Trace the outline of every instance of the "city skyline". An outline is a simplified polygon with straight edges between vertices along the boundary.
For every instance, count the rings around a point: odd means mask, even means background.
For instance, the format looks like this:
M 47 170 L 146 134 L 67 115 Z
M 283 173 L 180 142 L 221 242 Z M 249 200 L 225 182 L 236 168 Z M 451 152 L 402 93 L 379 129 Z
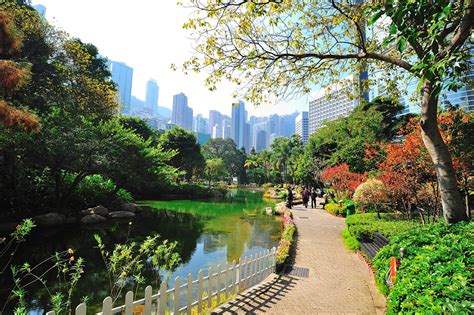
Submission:
M 218 85 L 217 91 L 211 92 L 204 85 L 205 74 L 193 74 L 185 75 L 180 71 L 172 71 L 169 66 L 173 63 L 179 65 L 193 54 L 192 41 L 187 33 L 182 27 L 189 17 L 190 13 L 189 9 L 177 6 L 175 1 L 166 1 L 160 2 L 149 0 L 142 1 L 139 6 L 131 6 L 125 0 L 92 2 L 91 0 L 77 1 L 41 0 L 43 1 L 31 1 L 33 5 L 42 5 L 46 7 L 46 18 L 54 25 L 85 42 L 91 43 L 98 47 L 100 54 L 111 60 L 122 62 L 134 69 L 132 90 L 131 94 L 141 101 L 146 99 L 146 84 L 149 78 L 155 78 L 160 89 L 159 106 L 171 109 L 173 96 L 183 91 L 190 100 L 189 104 L 194 110 L 195 114 L 206 114 L 212 109 L 216 109 L 225 114 L 230 115 L 230 109 L 225 105 L 237 101 L 232 95 L 237 87 L 227 82 Z M 282 115 L 304 110 L 309 102 L 307 94 L 295 100 L 284 102 L 274 105 L 262 105 L 257 108 L 247 101 L 247 109 L 250 115 L 264 116 L 270 112 Z M 88 16 L 88 23 L 84 23 L 83 16 Z M 89 9 L 94 6 L 94 10 Z

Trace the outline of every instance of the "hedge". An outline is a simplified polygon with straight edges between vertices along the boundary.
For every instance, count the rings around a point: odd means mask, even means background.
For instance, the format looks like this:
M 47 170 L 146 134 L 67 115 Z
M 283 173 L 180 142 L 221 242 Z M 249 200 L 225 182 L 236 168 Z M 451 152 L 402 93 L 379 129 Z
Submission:
M 390 244 L 383 247 L 375 257 L 373 262 L 376 270 L 376 278 L 379 288 L 387 297 L 387 314 L 407 313 L 428 314 L 474 314 L 474 295 L 473 291 L 474 277 L 474 223 L 460 223 L 453 225 L 448 225 L 443 223 L 423 226 L 392 236 Z M 400 248 L 405 248 L 406 254 L 401 261 L 393 288 L 389 289 L 384 281 L 391 257 L 400 257 Z
M 359 241 L 368 241 L 372 240 L 375 233 L 379 233 L 389 238 L 402 232 L 404 232 L 420 226 L 421 222 L 401 219 L 397 215 L 386 213 L 381 213 L 381 219 L 378 219 L 376 213 L 365 213 L 363 214 L 358 214 L 352 215 L 346 218 L 347 227 L 351 235 Z

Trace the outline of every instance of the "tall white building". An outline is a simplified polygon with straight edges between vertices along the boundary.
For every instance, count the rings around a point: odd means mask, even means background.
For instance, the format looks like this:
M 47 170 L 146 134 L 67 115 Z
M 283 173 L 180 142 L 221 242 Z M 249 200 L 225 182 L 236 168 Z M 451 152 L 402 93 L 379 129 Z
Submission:
M 309 135 L 309 131 L 308 124 L 309 126 L 308 116 L 308 112 L 306 111 L 302 111 L 295 119 L 295 133 L 301 136 L 301 138 L 304 144 L 306 144 L 308 140 Z
M 351 99 L 350 94 L 356 95 L 356 87 L 351 75 L 349 77 L 318 91 L 313 97 L 309 104 L 309 135 L 314 134 L 316 131 L 324 126 L 324 121 L 332 121 L 342 116 L 346 118 L 359 103 L 358 98 Z
M 192 132 L 193 122 L 193 110 L 188 105 L 188 99 L 184 92 L 173 96 L 173 107 L 172 114 L 171 123 L 186 129 Z

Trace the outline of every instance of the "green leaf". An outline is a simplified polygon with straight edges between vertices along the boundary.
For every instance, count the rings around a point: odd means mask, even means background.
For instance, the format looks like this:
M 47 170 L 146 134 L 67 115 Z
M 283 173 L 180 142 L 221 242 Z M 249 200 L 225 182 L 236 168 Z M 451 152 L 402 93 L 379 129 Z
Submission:
M 372 25 L 382 16 L 383 12 L 384 11 L 379 11 L 373 15 L 369 20 L 368 22 L 368 26 L 371 26 Z
M 403 52 L 405 50 L 406 46 L 406 38 L 402 37 L 398 40 L 397 45 L 397 49 L 401 52 Z

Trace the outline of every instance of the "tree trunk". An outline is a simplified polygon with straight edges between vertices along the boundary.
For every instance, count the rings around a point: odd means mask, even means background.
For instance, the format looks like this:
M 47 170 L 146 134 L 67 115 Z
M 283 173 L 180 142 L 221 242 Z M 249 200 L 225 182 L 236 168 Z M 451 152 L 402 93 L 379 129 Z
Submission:
M 464 207 L 463 201 L 459 192 L 451 157 L 447 147 L 442 138 L 438 127 L 437 118 L 437 112 L 438 96 L 431 82 L 425 81 L 423 88 L 420 123 L 422 131 L 422 138 L 426 148 L 431 156 L 436 171 L 440 192 L 444 218 L 449 223 L 454 223 L 468 220 Z

